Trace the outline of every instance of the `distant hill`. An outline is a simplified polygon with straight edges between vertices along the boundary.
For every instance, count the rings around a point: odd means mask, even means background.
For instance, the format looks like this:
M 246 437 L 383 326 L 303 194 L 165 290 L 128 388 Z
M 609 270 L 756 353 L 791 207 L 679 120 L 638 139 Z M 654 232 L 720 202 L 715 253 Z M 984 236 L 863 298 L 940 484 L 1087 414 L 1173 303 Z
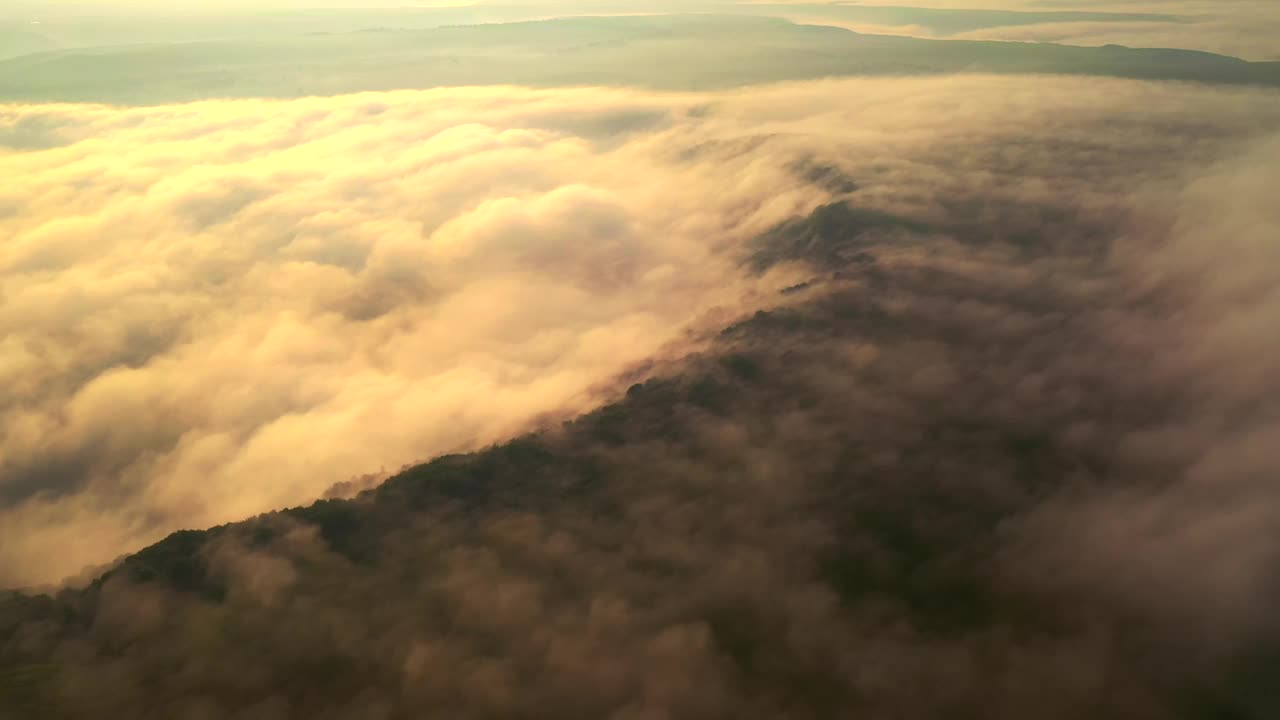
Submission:
M 57 43 L 45 36 L 35 32 L 8 29 L 0 27 L 0 60 L 32 53 L 52 50 L 58 47 Z
M 443 26 L 517 22 L 558 17 L 691 13 L 704 13 L 778 17 L 823 22 L 916 27 L 941 36 L 982 29 L 1070 22 L 1117 25 L 1134 24 L 1186 24 L 1198 19 L 1166 14 L 1062 11 L 1015 11 L 972 9 L 944 9 L 833 3 L 765 3 L 712 0 L 544 0 L 524 3 L 480 3 L 449 6 L 343 7 L 281 9 L 272 7 L 228 9 L 216 6 L 136 4 L 90 5 L 51 3 L 46 0 L 8 0 L 0 14 L 0 32 L 32 29 L 32 20 L 58 47 L 67 48 L 159 42 L 165 43 L 244 39 L 270 39 L 315 32 L 342 33 L 368 28 L 426 29 Z
M 222 97 L 291 97 L 392 89 L 491 84 L 515 84 L 541 86 L 602 85 L 695 90 L 849 75 L 901 75 L 952 72 L 1055 73 L 1280 86 L 1280 63 L 1257 63 L 1196 51 L 937 40 L 857 34 L 833 27 L 797 25 L 780 19 L 737 16 L 677 15 L 669 16 L 568 18 L 548 21 L 279 37 L 275 38 L 91 48 L 37 53 L 0 61 L 0 101 L 81 101 L 144 104 Z
M 1008 10 L 917 7 L 834 2 L 822 3 L 799 3 L 749 3 L 727 6 L 745 14 L 772 15 L 791 18 L 801 17 L 854 24 L 919 27 L 940 35 L 950 35 L 988 28 L 1011 27 L 1055 23 L 1191 23 L 1191 18 L 1170 14 L 1074 11 L 1020 11 Z

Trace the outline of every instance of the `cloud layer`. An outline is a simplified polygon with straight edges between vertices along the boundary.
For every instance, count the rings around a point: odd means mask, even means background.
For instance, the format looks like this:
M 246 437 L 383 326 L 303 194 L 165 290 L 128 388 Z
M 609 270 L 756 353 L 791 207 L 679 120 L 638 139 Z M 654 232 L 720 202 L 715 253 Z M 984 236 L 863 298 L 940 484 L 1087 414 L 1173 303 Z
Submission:
M 1273 218 L 1206 212 L 1175 222 L 1187 176 L 1257 142 L 1280 117 L 1274 93 L 1138 82 L 978 77 L 842 81 L 713 95 L 495 89 L 387 93 L 282 102 L 236 101 L 124 110 L 92 106 L 29 106 L 4 108 L 0 230 L 8 238 L 0 254 L 0 384 L 7 388 L 0 411 L 0 585 L 51 581 L 145 544 L 176 528 L 206 526 L 310 499 L 358 475 L 512 435 L 544 413 L 585 409 L 597 384 L 652 354 L 718 307 L 723 317 L 766 302 L 799 271 L 786 268 L 764 281 L 749 277 L 741 264 L 751 238 L 850 189 L 832 175 L 852 179 L 860 204 L 932 227 L 992 228 L 1004 243 L 1034 236 L 1042 253 L 1088 254 L 1122 231 L 1116 217 L 1146 211 L 1155 218 L 1153 233 L 1176 229 L 1187 247 L 1143 272 L 1198 273 L 1204 233 L 1227 234 L 1257 253 Z M 1189 207 L 1213 208 L 1210 179 L 1191 186 Z M 1265 324 L 1271 310 L 1253 311 L 1251 328 Z M 1214 368 L 1251 357 L 1239 351 Z
M 154 547 L 93 592 L 41 616 L 38 606 L 10 633 L 10 605 L 0 603 L 0 663 L 56 663 L 55 697 L 74 713 L 186 718 L 401 717 L 820 718 L 854 710 L 866 718 L 1149 718 L 1275 715 L 1274 676 L 1262 652 L 1280 643 L 1272 609 L 1280 599 L 1280 453 L 1277 216 L 1280 96 L 1274 92 L 1090 79 L 958 77 L 837 81 L 710 95 L 498 89 L 380 94 L 283 102 L 222 102 L 128 110 L 83 106 L 5 108 L 0 266 L 0 439 L 0 578 L 45 581 L 132 549 L 176 527 L 207 525 L 378 481 L 376 469 L 513 434 L 548 412 L 573 412 L 613 388 L 625 403 L 502 450 L 421 467 L 350 503 L 329 503 Z M 667 346 L 666 357 L 703 347 L 630 391 L 610 378 Z M 686 329 L 720 325 L 761 305 L 779 305 L 702 344 Z
M 667 157 L 667 134 L 687 124 L 694 98 L 651 98 L 596 92 L 539 93 L 499 89 L 361 96 L 285 103 L 214 103 L 124 111 L 91 107 L 9 107 L 0 120 L 4 140 L 0 266 L 3 287 L 0 429 L 0 584 L 48 580 L 146 543 L 179 526 L 205 526 L 307 499 L 352 476 L 509 436 L 539 413 L 582 409 L 590 386 L 655 352 L 708 310 L 750 302 L 731 257 L 718 249 L 824 199 L 823 190 L 792 182 L 786 164 L 740 157 L 693 165 Z

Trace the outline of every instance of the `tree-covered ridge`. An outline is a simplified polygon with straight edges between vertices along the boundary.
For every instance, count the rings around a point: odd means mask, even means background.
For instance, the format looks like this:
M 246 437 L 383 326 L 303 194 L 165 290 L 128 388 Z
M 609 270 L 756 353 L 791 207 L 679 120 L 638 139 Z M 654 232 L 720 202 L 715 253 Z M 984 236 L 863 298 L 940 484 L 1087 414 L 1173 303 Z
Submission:
M 1273 635 L 1264 622 L 1247 637 L 1220 634 L 1211 643 L 1196 634 L 1201 617 L 1159 596 L 1132 593 L 1067 552 L 1113 497 L 1141 494 L 1160 500 L 1185 468 L 1169 457 L 1133 454 L 1131 443 L 1195 401 L 1190 392 L 1158 374 L 1134 376 L 1131 365 L 1150 359 L 1107 330 L 1133 298 L 1114 296 L 1116 286 L 1081 285 L 1079 272 L 1099 273 L 1088 244 L 1028 244 L 1019 224 L 1042 225 L 1057 209 L 1012 204 L 984 210 L 996 229 L 901 227 L 853 205 L 828 205 L 763 235 L 744 262 L 788 262 L 810 267 L 814 278 L 780 305 L 725 328 L 711 349 L 618 393 L 617 401 L 570 422 L 475 453 L 447 456 L 413 467 L 350 500 L 326 500 L 206 531 L 183 531 L 130 557 L 83 592 L 5 599 L 0 624 L 3 695 L 13 717 L 507 717 L 832 717 L 850 713 L 908 718 L 1266 718 L 1277 706 Z M 1138 312 L 1163 298 L 1142 298 Z

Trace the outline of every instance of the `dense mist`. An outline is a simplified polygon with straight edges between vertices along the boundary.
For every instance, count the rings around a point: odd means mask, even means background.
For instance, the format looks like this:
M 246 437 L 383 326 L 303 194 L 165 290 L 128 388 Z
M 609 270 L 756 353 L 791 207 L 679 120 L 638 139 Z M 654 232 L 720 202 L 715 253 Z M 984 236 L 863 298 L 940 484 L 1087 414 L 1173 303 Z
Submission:
M 1280 625 L 1280 364 L 1280 92 L 1270 3 L 1162 2 L 940 2 L 931 8 L 806 4 L 482 4 L 445 8 L 18 4 L 0 11 L 0 589 L 0 718 L 740 718 L 1264 720 L 1280 715 Z

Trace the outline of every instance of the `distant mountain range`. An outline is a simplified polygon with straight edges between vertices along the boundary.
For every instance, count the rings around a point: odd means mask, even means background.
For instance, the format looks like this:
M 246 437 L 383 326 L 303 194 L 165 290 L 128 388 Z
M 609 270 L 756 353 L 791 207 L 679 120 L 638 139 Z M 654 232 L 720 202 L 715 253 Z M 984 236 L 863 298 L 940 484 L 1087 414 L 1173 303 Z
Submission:
M 392 28 L 234 40 L 143 44 L 40 52 L 0 61 L 0 101 L 76 101 L 146 104 L 224 97 L 292 97 L 361 91 L 490 84 L 515 84 L 539 86 L 598 85 L 695 90 L 851 75 L 911 75 L 952 72 L 1083 74 L 1134 78 L 1280 86 L 1280 63 L 1258 63 L 1198 51 L 1109 47 L 1094 48 L 1046 44 L 938 40 L 859 34 L 835 27 L 796 24 L 782 19 L 730 15 L 673 15 L 618 17 L 578 17 L 541 21 L 415 29 Z
M 38 50 L 158 42 L 184 42 L 235 39 L 261 39 L 313 32 L 344 32 L 373 27 L 426 29 L 443 26 L 517 22 L 555 17 L 695 13 L 767 16 L 816 22 L 917 28 L 941 36 L 986 29 L 1062 23 L 1125 24 L 1189 24 L 1197 19 L 1168 14 L 1064 11 L 1021 11 L 925 8 L 834 3 L 767 3 L 685 0 L 589 0 L 553 1 L 516 4 L 482 3 L 443 7 L 391 7 L 231 10 L 214 6 L 104 6 L 65 5 L 15 0 L 0 8 L 0 59 Z

